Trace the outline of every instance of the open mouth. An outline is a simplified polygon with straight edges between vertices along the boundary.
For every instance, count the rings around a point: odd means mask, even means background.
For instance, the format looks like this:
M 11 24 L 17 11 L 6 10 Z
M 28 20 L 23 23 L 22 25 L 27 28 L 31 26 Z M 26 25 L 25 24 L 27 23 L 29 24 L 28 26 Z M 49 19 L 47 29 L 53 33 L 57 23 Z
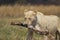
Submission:
M 28 25 L 28 29 L 29 28 L 33 29 L 34 27 L 32 25 Z

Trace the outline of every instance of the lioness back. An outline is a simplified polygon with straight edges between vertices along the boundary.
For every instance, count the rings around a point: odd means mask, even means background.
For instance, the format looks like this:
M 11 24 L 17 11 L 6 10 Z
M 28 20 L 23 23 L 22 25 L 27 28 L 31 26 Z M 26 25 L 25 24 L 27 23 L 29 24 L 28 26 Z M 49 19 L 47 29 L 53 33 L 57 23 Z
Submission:
M 50 31 L 48 32 L 55 32 L 58 26 L 59 22 L 59 18 L 57 16 L 53 15 L 41 15 L 37 14 L 37 20 L 40 25 L 41 25 L 42 29 L 44 28 L 45 30 L 46 28 Z

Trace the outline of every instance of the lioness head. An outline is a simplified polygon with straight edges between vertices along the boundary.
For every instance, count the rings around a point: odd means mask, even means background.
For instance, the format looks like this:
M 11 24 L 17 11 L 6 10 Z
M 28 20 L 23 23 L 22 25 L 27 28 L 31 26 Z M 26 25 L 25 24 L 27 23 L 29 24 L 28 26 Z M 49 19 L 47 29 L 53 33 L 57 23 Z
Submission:
M 26 11 L 25 13 L 24 11 L 25 18 L 25 22 L 26 24 L 34 26 L 36 22 L 36 15 L 34 14 L 37 14 L 33 11 Z

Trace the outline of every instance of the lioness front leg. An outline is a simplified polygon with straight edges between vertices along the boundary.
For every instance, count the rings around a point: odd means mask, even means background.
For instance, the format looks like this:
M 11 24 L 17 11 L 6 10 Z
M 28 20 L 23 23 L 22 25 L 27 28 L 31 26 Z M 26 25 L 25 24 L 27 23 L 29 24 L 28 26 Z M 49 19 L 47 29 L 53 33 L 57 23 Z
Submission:
M 33 30 L 32 29 L 28 29 L 28 34 L 26 40 L 33 40 Z

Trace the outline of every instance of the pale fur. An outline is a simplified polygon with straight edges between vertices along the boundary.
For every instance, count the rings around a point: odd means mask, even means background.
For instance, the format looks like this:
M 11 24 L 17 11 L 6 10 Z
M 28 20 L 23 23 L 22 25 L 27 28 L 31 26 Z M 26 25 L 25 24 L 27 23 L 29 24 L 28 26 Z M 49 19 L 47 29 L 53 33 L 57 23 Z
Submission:
M 42 13 L 38 14 L 40 13 L 37 13 L 37 21 L 41 26 L 40 27 L 45 30 L 46 28 L 49 32 L 53 32 L 52 33 L 56 31 L 58 27 L 59 23 L 59 18 L 57 16 L 51 15 L 45 15 Z M 43 14 L 43 15 L 42 16 L 42 14 Z
M 27 12 L 24 12 L 25 15 L 25 18 L 30 18 L 33 19 L 33 22 L 29 20 L 26 20 L 27 21 L 28 26 L 29 26 L 33 28 L 33 26 L 32 25 L 35 25 L 35 29 L 37 29 L 37 30 L 48 30 L 50 34 L 49 36 L 47 36 L 47 38 L 50 36 L 52 37 L 49 39 L 52 40 L 52 39 L 54 40 L 53 38 L 54 36 L 53 35 L 56 33 L 57 30 L 59 30 L 59 17 L 56 16 L 54 15 L 45 15 L 42 13 L 41 12 L 27 11 Z M 30 24 L 32 24 L 31 26 Z M 48 39 L 45 39 L 48 40 Z M 31 23 L 29 24 L 29 23 Z M 34 22 L 34 23 L 33 22 Z M 51 36 L 52 35 L 52 36 Z

